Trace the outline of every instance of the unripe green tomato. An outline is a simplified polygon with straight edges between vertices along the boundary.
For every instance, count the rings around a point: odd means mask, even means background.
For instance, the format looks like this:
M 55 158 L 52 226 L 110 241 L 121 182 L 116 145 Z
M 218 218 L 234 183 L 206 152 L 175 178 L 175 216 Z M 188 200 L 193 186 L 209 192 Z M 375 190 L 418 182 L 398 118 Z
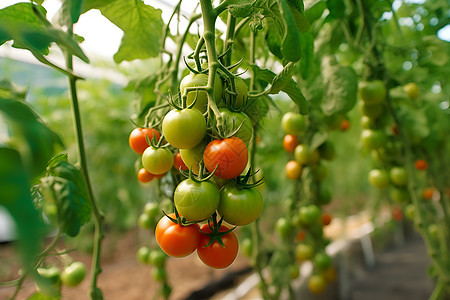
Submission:
M 148 202 L 144 207 L 144 213 L 148 215 L 150 217 L 148 218 L 154 219 L 159 216 L 160 212 L 160 208 L 158 203 L 154 202 Z
M 298 144 L 294 151 L 294 157 L 296 161 L 303 165 L 312 164 L 313 164 L 317 163 L 320 159 L 320 155 L 318 150 L 316 149 L 312 151 L 310 151 L 309 146 L 302 144 Z
M 298 278 L 300 274 L 300 269 L 297 265 L 293 264 L 295 265 L 289 265 L 289 273 L 290 277 L 292 280 Z
M 385 101 L 386 95 L 387 93 L 386 88 L 384 84 L 381 80 L 375 80 L 373 81 L 363 82 L 360 84 L 359 91 L 359 95 L 365 104 L 372 105 L 381 103 Z
M 383 114 L 384 110 L 384 106 L 381 104 L 376 104 L 372 105 L 364 104 L 362 101 L 359 105 L 360 110 L 363 116 L 366 116 L 373 120 L 377 119 L 379 117 Z
M 138 223 L 141 228 L 146 229 L 150 229 L 154 227 L 155 223 L 155 219 L 150 217 L 145 213 L 143 213 L 139 216 L 138 221 Z
M 144 264 L 150 263 L 149 262 L 150 249 L 147 247 L 143 246 L 139 248 L 136 253 L 136 258 L 137 256 L 138 261 Z
M 407 95 L 409 99 L 414 99 L 418 98 L 419 94 L 420 93 L 419 88 L 417 84 L 413 82 L 412 82 L 405 84 L 403 87 L 403 89 Z
M 280 236 L 285 238 L 289 236 L 292 231 L 292 227 L 290 223 L 287 218 L 281 217 L 276 221 L 276 222 L 275 226 L 277 231 Z
M 224 93 L 223 97 L 225 102 L 233 108 L 240 109 L 244 107 L 247 103 L 248 97 L 248 88 L 245 82 L 242 78 L 238 77 L 235 77 L 235 83 L 237 95 L 234 103 L 229 103 L 232 98 L 230 94 L 224 89 Z M 227 87 L 230 91 L 232 90 L 231 86 Z
M 310 205 L 300 207 L 299 212 L 299 214 L 300 222 L 305 225 L 312 225 L 320 221 L 321 217 L 321 211 L 319 207 L 315 205 L 312 204 Z
M 173 147 L 181 149 L 192 149 L 202 141 L 206 133 L 206 121 L 202 113 L 195 109 L 173 109 L 166 114 L 162 122 L 162 130 L 164 137 Z M 159 174 L 161 173 L 155 173 L 148 170 L 150 173 Z M 172 156 L 173 160 L 173 154 L 168 150 Z M 143 166 L 147 169 L 145 165 Z
M 301 262 L 312 259 L 314 254 L 314 250 L 312 246 L 308 244 L 303 243 L 299 243 L 296 247 L 295 252 L 296 259 Z
M 250 238 L 246 238 L 240 243 L 240 247 L 242 251 L 246 256 L 251 257 L 252 255 L 253 247 L 253 243 L 251 239 Z
M 181 80 L 180 85 L 180 91 L 182 95 L 186 94 L 187 90 L 186 89 L 190 87 L 194 87 L 207 86 L 208 82 L 208 74 L 198 74 L 190 73 Z M 187 93 L 187 105 L 191 105 L 197 96 L 197 100 L 193 108 L 201 112 L 201 113 L 205 113 L 207 108 L 208 103 L 207 92 L 203 90 L 199 90 L 197 95 L 197 91 L 194 90 Z M 215 102 L 218 103 L 221 101 L 222 95 L 222 82 L 220 78 L 216 72 L 214 86 L 214 94 Z
M 387 142 L 387 138 L 386 134 L 382 131 L 380 130 L 376 130 L 366 129 L 362 131 L 361 136 L 361 141 L 364 148 L 370 150 L 378 149 L 384 146 Z
M 158 268 L 162 268 L 164 266 L 167 256 L 162 250 L 158 249 L 154 249 L 150 251 L 148 261 L 150 264 Z
M 373 129 L 375 127 L 375 123 L 374 120 L 369 117 L 365 115 L 363 115 L 360 122 L 363 129 Z
M 73 262 L 72 264 L 65 268 L 61 274 L 61 280 L 64 285 L 72 287 L 79 285 L 86 275 L 87 271 L 85 264 L 81 262 Z
M 393 200 L 398 203 L 408 203 L 410 200 L 410 196 L 408 190 L 404 188 L 393 187 L 391 190 L 390 195 Z
M 408 181 L 408 178 L 407 173 L 405 168 L 401 167 L 394 167 L 390 169 L 390 178 L 392 182 L 396 185 L 400 186 L 404 186 L 407 185 Z
M 378 169 L 374 169 L 369 172 L 368 177 L 369 183 L 376 187 L 380 189 L 386 188 L 389 184 L 389 173 L 385 170 Z
M 37 269 L 38 275 L 39 273 L 40 278 L 36 280 L 35 284 L 38 291 L 45 295 L 49 297 L 56 297 L 54 298 L 60 297 L 61 284 L 60 275 L 60 270 L 55 266 L 46 268 L 42 267 Z
M 314 263 L 316 267 L 320 270 L 324 270 L 329 268 L 331 266 L 332 262 L 332 261 L 329 255 L 328 255 L 324 252 L 320 252 L 314 255 Z
M 281 122 L 282 128 L 285 132 L 287 134 L 292 134 L 296 136 L 298 136 L 305 130 L 306 126 L 306 121 L 304 116 L 298 113 L 290 112 L 288 112 L 283 115 Z
M 329 204 L 331 202 L 332 198 L 332 194 L 329 188 L 325 186 L 322 184 L 319 189 L 318 196 L 317 195 L 318 204 L 323 205 Z
M 408 204 L 405 208 L 405 216 L 411 220 L 414 220 L 415 214 L 415 206 L 412 204 Z
M 154 280 L 160 282 L 164 281 L 166 277 L 166 272 L 164 268 L 161 268 L 155 267 L 151 269 L 151 275 Z
M 163 174 L 169 171 L 173 167 L 174 157 L 170 150 L 166 148 L 156 148 L 152 146 L 148 146 L 150 147 L 146 148 L 142 156 L 142 163 L 145 169 L 149 172 L 153 174 Z

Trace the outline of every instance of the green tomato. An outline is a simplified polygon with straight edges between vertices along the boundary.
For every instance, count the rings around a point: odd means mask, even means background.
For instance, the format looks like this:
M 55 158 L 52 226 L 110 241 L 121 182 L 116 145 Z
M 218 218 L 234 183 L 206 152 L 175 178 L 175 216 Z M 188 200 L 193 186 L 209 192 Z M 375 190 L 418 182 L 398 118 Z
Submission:
M 320 252 L 314 255 L 314 263 L 316 267 L 320 270 L 325 270 L 329 268 L 331 266 L 332 262 L 332 261 L 329 255 L 328 255 L 324 252 Z
M 363 116 L 366 116 L 371 119 L 374 120 L 378 118 L 383 114 L 384 110 L 384 106 L 381 104 L 377 104 L 369 105 L 362 102 L 361 102 L 359 108 L 360 106 L 360 110 Z
M 276 220 L 275 227 L 278 233 L 281 237 L 286 238 L 291 234 L 293 228 L 288 219 L 284 217 L 280 217 L 277 221 Z
M 84 278 L 86 276 L 87 270 L 85 264 L 81 262 L 74 262 L 63 270 L 61 274 L 61 280 L 64 285 L 71 287 L 76 286 L 81 283 L 81 282 Z
M 316 224 L 321 221 L 321 211 L 319 207 L 315 205 L 311 204 L 313 205 L 302 206 L 299 210 L 299 214 L 300 222 L 305 225 L 311 225 Z
M 303 243 L 301 243 L 297 245 L 295 249 L 295 255 L 297 260 L 301 262 L 312 259 L 314 254 L 314 249 L 311 245 Z
M 150 145 L 144 152 L 142 156 L 142 163 L 145 169 L 149 172 L 153 174 L 163 174 L 169 171 L 173 166 L 174 161 L 174 157 L 170 150 L 166 148 L 156 148 Z
M 366 129 L 362 131 L 361 136 L 361 141 L 364 148 L 370 150 L 378 149 L 386 145 L 387 141 L 387 137 L 385 133 L 380 130 L 376 130 Z
M 417 99 L 420 93 L 419 88 L 417 84 L 413 82 L 409 82 L 411 83 L 408 83 L 403 86 L 403 89 L 407 95 L 409 99 Z
M 363 129 L 373 129 L 375 127 L 375 123 L 374 120 L 366 115 L 363 115 L 360 122 Z
M 166 140 L 173 146 L 180 149 L 189 149 L 194 147 L 202 141 L 206 133 L 206 121 L 202 113 L 194 109 L 184 109 L 182 110 L 174 109 L 166 114 L 162 122 L 162 131 Z
M 394 167 L 390 169 L 390 173 L 389 173 L 391 181 L 396 185 L 399 186 L 406 186 L 408 182 L 408 178 L 407 173 L 405 168 L 401 167 Z
M 207 143 L 203 141 L 193 148 L 189 149 L 181 149 L 180 152 L 181 157 L 183 161 L 189 169 L 192 169 L 195 174 L 199 174 L 199 165 L 201 161 L 203 158 L 203 153 L 207 145 Z
M 201 113 L 205 113 L 207 109 L 208 105 L 208 101 L 207 92 L 203 90 L 199 90 L 197 95 L 197 91 L 193 90 L 188 93 L 186 89 L 192 87 L 196 87 L 207 86 L 208 82 L 208 75 L 203 73 L 198 74 L 190 73 L 181 80 L 180 85 L 180 91 L 183 96 L 187 93 L 187 105 L 191 105 L 197 96 L 196 102 L 193 107 L 193 108 L 201 112 Z M 214 94 L 215 102 L 218 103 L 221 101 L 222 95 L 222 82 L 220 78 L 216 73 L 215 77 L 214 88 Z
M 159 204 L 155 202 L 148 202 L 150 203 L 146 203 L 144 207 L 144 213 L 148 215 L 149 218 L 154 219 L 159 216 L 160 212 L 161 212 Z
M 60 274 L 60 270 L 55 266 L 46 268 L 42 267 L 37 269 L 40 278 L 36 279 L 36 288 L 43 294 L 50 297 L 55 297 L 55 298 L 60 296 L 61 283 Z
M 263 209 L 263 199 L 258 189 L 254 188 L 239 188 L 233 184 L 226 184 L 220 191 L 220 205 L 219 203 L 218 211 L 225 221 L 232 225 L 243 226 L 254 222 L 260 215 Z
M 389 184 L 389 175 L 387 171 L 385 170 L 378 169 L 374 169 L 369 172 L 368 179 L 370 184 L 380 189 L 386 188 Z
M 147 247 L 143 246 L 139 248 L 136 253 L 136 258 L 137 256 L 138 261 L 144 264 L 150 263 L 149 262 L 150 249 Z
M 410 201 L 410 197 L 409 193 L 407 189 L 401 188 L 393 187 L 390 193 L 391 198 L 396 202 L 399 203 L 407 203 Z
M 306 126 L 306 121 L 304 116 L 298 113 L 290 112 L 288 112 L 283 115 L 281 122 L 282 128 L 287 134 L 292 134 L 297 136 L 299 135 L 305 130 Z
M 384 84 L 381 80 L 373 80 L 375 81 L 363 82 L 361 83 L 359 89 L 359 93 L 360 97 L 364 102 L 365 104 L 372 105 L 381 103 L 385 101 L 386 95 L 387 93 L 386 88 Z
M 239 77 L 235 77 L 235 83 L 237 95 L 236 96 L 235 102 L 231 103 L 230 102 L 231 96 L 224 88 L 224 94 L 223 96 L 224 100 L 227 104 L 229 106 L 236 109 L 240 109 L 246 106 L 248 98 L 248 88 L 244 80 Z M 231 86 L 227 87 L 230 91 L 232 90 Z
M 144 229 L 150 229 L 154 227 L 155 225 L 155 218 L 151 218 L 148 214 L 144 213 L 143 213 L 139 215 L 138 222 L 139 226 Z
M 220 194 L 216 185 L 210 181 L 197 182 L 191 179 L 186 179 L 179 184 L 175 190 L 174 195 L 174 203 L 179 213 L 188 220 L 197 221 L 201 221 L 210 217 L 218 208 L 220 201 Z
M 239 138 L 244 141 L 248 148 L 248 146 L 252 138 L 253 133 L 253 129 L 251 121 L 249 117 L 245 113 L 241 112 L 233 112 L 226 108 L 219 108 L 220 114 L 223 118 L 225 128 L 226 128 L 232 132 L 239 128 L 239 129 L 234 136 Z
M 296 161 L 303 165 L 311 164 L 315 164 L 319 161 L 320 157 L 319 151 L 316 149 L 312 151 L 310 151 L 309 146 L 302 144 L 298 144 L 300 145 L 297 145 L 294 151 L 294 157 Z
M 321 184 L 319 188 L 318 194 L 317 197 L 318 204 L 323 205 L 329 204 L 331 202 L 332 198 L 332 194 L 329 188 L 322 184 Z
M 247 256 L 250 257 L 252 256 L 253 248 L 253 243 L 251 239 L 250 238 L 246 238 L 240 243 L 240 247 L 241 251 Z
M 149 254 L 148 262 L 152 265 L 156 267 L 161 268 L 164 266 L 167 256 L 162 250 L 158 249 L 153 249 Z
M 151 274 L 152 278 L 156 281 L 161 282 L 165 280 L 167 275 L 165 270 L 166 269 L 162 268 L 155 267 L 151 269 Z

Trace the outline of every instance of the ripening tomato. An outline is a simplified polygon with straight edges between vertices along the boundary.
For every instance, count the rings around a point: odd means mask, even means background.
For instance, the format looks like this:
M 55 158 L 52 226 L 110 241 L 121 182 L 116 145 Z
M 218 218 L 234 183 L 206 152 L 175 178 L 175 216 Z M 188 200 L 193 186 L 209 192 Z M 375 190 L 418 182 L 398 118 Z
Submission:
M 288 179 L 296 180 L 300 178 L 302 173 L 302 165 L 298 162 L 294 160 L 292 160 L 288 162 L 285 167 L 285 172 Z
M 381 103 L 385 100 L 387 92 L 384 83 L 380 80 L 373 80 L 375 81 L 361 82 L 360 84 L 359 91 L 359 95 L 365 104 L 372 105 Z
M 393 134 L 398 136 L 400 133 L 398 127 L 398 126 L 396 123 L 392 125 L 391 130 Z
M 305 238 L 306 234 L 304 230 L 303 230 L 299 232 L 298 233 L 296 236 L 296 240 L 297 242 L 301 242 L 305 240 Z
M 202 113 L 195 109 L 182 109 L 184 110 L 173 109 L 166 114 L 162 122 L 162 131 L 166 140 L 173 146 L 180 149 L 187 149 L 192 148 L 199 144 L 204 138 L 206 131 L 206 121 Z
M 145 168 L 142 168 L 138 171 L 137 176 L 138 180 L 143 183 L 146 183 L 152 181 L 154 179 L 154 175 L 146 170 Z
M 298 140 L 296 136 L 292 134 L 286 134 L 283 139 L 283 146 L 284 150 L 290 153 L 293 153 L 295 149 L 295 147 L 299 144 Z
M 331 214 L 327 213 L 326 213 L 322 215 L 322 224 L 325 226 L 329 225 L 331 223 L 332 219 L 332 218 Z
M 188 170 L 188 168 L 184 162 L 181 156 L 180 152 L 177 152 L 174 157 L 174 165 L 173 165 L 176 170 L 179 170 L 184 171 Z
M 222 246 L 218 241 L 214 241 L 210 246 L 205 246 L 210 242 L 211 238 L 205 234 L 201 234 L 200 241 L 197 249 L 197 253 L 202 262 L 208 266 L 213 268 L 220 269 L 225 268 L 232 264 L 237 256 L 239 247 L 239 243 L 235 233 L 232 231 L 220 237 L 225 247 Z M 204 224 L 201 228 L 201 231 L 205 233 L 211 233 L 211 229 L 209 228 L 208 224 Z M 224 232 L 229 230 L 228 226 L 223 225 L 219 227 L 219 232 Z
M 402 220 L 403 216 L 402 209 L 399 207 L 394 207 L 392 211 L 392 218 L 396 221 L 398 222 Z
M 238 226 L 243 226 L 254 222 L 260 215 L 263 209 L 263 199 L 258 189 L 256 188 L 240 188 L 232 183 L 229 183 L 222 187 L 220 191 L 220 203 L 218 209 L 219 214 L 223 217 L 224 220 L 230 224 Z
M 312 294 L 319 294 L 323 293 L 326 288 L 326 280 L 322 274 L 313 274 L 308 280 L 308 288 Z
M 389 173 L 385 170 L 378 169 L 374 169 L 369 172 L 368 178 L 369 182 L 369 183 L 376 187 L 380 189 L 382 189 L 388 186 L 389 184 Z
M 184 257 L 194 252 L 199 245 L 200 237 L 200 233 L 198 224 L 193 224 L 185 226 L 175 223 L 166 216 L 163 216 L 158 223 L 155 230 L 155 236 L 159 246 L 168 255 L 174 257 Z M 173 213 L 168 216 L 175 218 L 175 214 Z
M 281 122 L 282 128 L 287 134 L 292 134 L 297 136 L 299 135 L 305 130 L 306 126 L 306 121 L 304 116 L 298 113 L 290 112 L 288 112 L 283 115 Z
M 218 208 L 220 200 L 220 194 L 216 185 L 209 180 L 198 182 L 191 179 L 184 179 L 176 188 L 174 194 L 174 203 L 179 213 L 189 220 L 196 221 L 201 221 L 210 217 Z
M 204 114 L 207 110 L 208 104 L 207 92 L 203 90 L 198 90 L 200 91 L 193 90 L 187 93 L 187 88 L 207 86 L 208 82 L 208 75 L 200 73 L 198 74 L 190 73 L 181 80 L 180 85 L 180 91 L 182 95 L 187 94 L 187 105 L 191 105 L 197 96 L 196 104 L 192 107 Z M 221 101 L 222 95 L 222 83 L 220 78 L 216 73 L 215 77 L 214 88 L 214 94 L 215 102 L 218 103 Z
M 414 165 L 417 170 L 426 170 L 428 169 L 428 165 L 427 161 L 422 159 L 417 159 L 419 160 L 416 160 Z
M 252 123 L 249 117 L 245 113 L 241 112 L 233 112 L 226 108 L 220 108 L 219 110 L 220 114 L 223 118 L 225 128 L 229 129 L 231 132 L 239 128 L 239 130 L 233 135 L 243 140 L 246 145 L 248 146 L 252 138 L 253 134 L 253 130 Z
M 405 84 L 403 87 L 403 89 L 407 95 L 409 99 L 414 99 L 418 98 L 419 94 L 420 93 L 419 88 L 417 84 L 413 82 L 412 82 Z
M 248 151 L 244 142 L 238 137 L 227 138 L 218 140 L 214 140 L 209 143 L 205 149 L 203 156 L 203 160 L 206 168 L 209 172 L 213 172 L 217 165 L 217 168 L 214 174 L 216 176 L 223 179 L 229 179 L 237 177 L 243 172 L 247 165 L 248 161 Z
M 425 188 L 422 192 L 422 197 L 427 200 L 431 200 L 433 198 L 434 190 L 436 190 L 432 187 L 427 187 L 429 188 Z
M 341 123 L 340 127 L 341 131 L 346 131 L 350 128 L 350 124 L 349 120 L 344 118 L 341 122 Z
M 154 136 L 156 140 L 160 140 L 160 134 L 157 130 L 148 128 L 135 128 L 131 133 L 129 137 L 129 144 L 132 149 L 137 153 L 142 155 L 145 150 L 150 145 L 147 143 L 146 136 L 147 136 L 149 141 L 151 141 Z
M 172 152 L 166 148 L 156 148 L 150 145 L 144 152 L 142 156 L 142 163 L 144 167 L 149 173 L 156 174 L 163 174 L 167 172 L 171 169 L 173 165 L 174 159 Z

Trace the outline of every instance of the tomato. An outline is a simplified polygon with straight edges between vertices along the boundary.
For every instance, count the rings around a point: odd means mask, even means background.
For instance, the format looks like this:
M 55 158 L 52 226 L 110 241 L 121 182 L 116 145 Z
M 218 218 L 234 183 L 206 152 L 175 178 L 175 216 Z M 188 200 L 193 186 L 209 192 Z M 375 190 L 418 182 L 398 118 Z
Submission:
M 420 160 L 416 160 L 414 164 L 416 169 L 419 170 L 427 170 L 428 168 L 428 164 L 426 160 L 418 159 Z
M 166 216 L 163 216 L 157 224 L 155 232 L 155 237 L 160 248 L 168 255 L 174 257 L 184 257 L 194 252 L 199 245 L 200 237 L 200 233 L 198 224 L 193 224 L 185 226 L 175 223 Z M 171 218 L 175 218 L 175 214 L 173 213 L 169 215 Z
M 156 267 L 151 269 L 151 275 L 154 280 L 160 282 L 165 281 L 167 274 L 164 268 L 163 268 Z
M 206 168 L 209 172 L 213 172 L 217 165 L 218 166 L 214 174 L 218 177 L 224 179 L 229 179 L 237 177 L 243 172 L 247 165 L 248 159 L 248 151 L 246 145 L 240 138 L 234 137 L 227 138 L 218 140 L 214 140 L 209 143 L 205 149 L 203 156 L 203 160 Z
M 379 118 L 384 112 L 384 106 L 380 104 L 369 105 L 361 102 L 359 105 L 360 110 L 363 116 L 367 116 L 369 118 L 373 120 Z
M 292 160 L 288 162 L 285 167 L 285 172 L 288 179 L 296 180 L 300 178 L 302 173 L 302 165 L 298 162 L 294 160 Z
M 361 141 L 364 148 L 370 150 L 378 149 L 386 145 L 387 141 L 387 137 L 386 135 L 383 131 L 379 130 L 366 129 L 362 131 L 361 136 Z
M 240 138 L 248 146 L 252 138 L 253 134 L 253 129 L 251 121 L 249 117 L 245 113 L 241 112 L 233 112 L 226 108 L 220 108 L 219 110 L 220 114 L 223 118 L 225 128 L 226 128 L 232 132 L 239 128 L 239 130 L 233 136 Z
M 324 252 L 320 252 L 314 255 L 314 263 L 316 267 L 320 270 L 324 270 L 329 268 L 330 266 L 331 268 L 332 261 L 329 255 L 328 255 Z
M 414 220 L 415 212 L 415 208 L 414 204 L 408 204 L 405 208 L 405 216 L 409 218 L 410 220 Z
M 152 265 L 158 268 L 162 268 L 164 265 L 167 257 L 165 253 L 159 249 L 154 249 L 150 251 L 148 258 L 148 262 Z
M 204 138 L 206 131 L 206 121 L 202 113 L 195 109 L 182 109 L 184 110 L 173 109 L 166 114 L 162 122 L 162 131 L 166 140 L 173 146 L 180 149 L 187 149 L 192 148 L 199 144 Z
M 334 282 L 337 278 L 337 274 L 338 276 L 336 269 L 332 266 L 322 272 L 323 275 L 327 283 L 328 282 Z
M 144 168 L 142 168 L 138 171 L 137 176 L 138 180 L 143 183 L 146 183 L 152 181 L 154 179 L 154 175 L 149 172 Z
M 296 236 L 296 241 L 300 242 L 304 241 L 306 235 L 305 231 L 301 230 L 303 231 L 298 232 L 298 234 Z
M 53 266 L 47 268 L 41 267 L 37 269 L 37 271 L 40 277 L 35 283 L 36 289 L 46 296 L 54 298 L 60 298 L 61 294 L 61 286 L 60 271 L 57 266 Z
M 208 105 L 208 101 L 207 92 L 203 90 L 198 90 L 198 96 L 196 90 L 191 91 L 187 93 L 187 88 L 192 87 L 201 87 L 207 86 L 208 82 L 208 75 L 200 73 L 198 74 L 190 73 L 181 80 L 180 85 L 180 91 L 182 95 L 187 94 L 187 105 L 191 105 L 194 100 L 197 97 L 196 103 L 194 104 L 193 108 L 201 112 L 201 113 L 205 113 L 207 109 Z M 214 88 L 214 98 L 216 103 L 220 103 L 222 96 L 222 83 L 220 78 L 216 73 L 215 77 Z
M 332 216 L 328 213 L 326 213 L 322 215 L 322 223 L 325 227 L 326 226 L 330 224 L 332 220 Z
M 150 142 L 154 136 L 156 140 L 160 140 L 160 135 L 158 131 L 154 129 L 146 128 L 135 128 L 131 133 L 129 137 L 129 144 L 132 149 L 137 153 L 142 155 L 146 148 L 149 146 L 147 142 L 146 137 L 147 136 Z
M 398 222 L 402 220 L 403 219 L 403 215 L 402 211 L 400 207 L 394 207 L 392 211 L 392 218 L 396 221 Z
M 300 222 L 305 225 L 311 225 L 317 223 L 321 218 L 321 211 L 319 207 L 315 205 L 312 204 L 310 205 L 300 207 L 299 212 L 299 214 Z
M 224 90 L 224 96 L 223 94 L 224 101 L 233 107 L 238 109 L 242 108 L 247 104 L 248 96 L 248 88 L 244 80 L 238 77 L 235 77 L 235 83 L 237 95 L 236 96 L 235 103 L 229 103 L 231 96 L 229 93 Z M 232 90 L 231 86 L 227 87 L 230 91 Z
M 404 186 L 407 185 L 408 181 L 408 176 L 405 168 L 403 167 L 394 167 L 390 169 L 390 178 L 392 182 L 396 185 L 400 186 Z
M 300 273 L 300 270 L 298 266 L 294 265 L 289 265 L 288 270 L 289 274 L 291 279 L 295 279 L 299 277 Z
M 147 214 L 145 213 L 143 213 L 139 215 L 138 219 L 138 223 L 141 228 L 146 229 L 152 229 L 155 224 L 155 219 L 151 217 Z
M 410 197 L 409 193 L 407 189 L 403 188 L 393 187 L 390 193 L 390 196 L 395 202 L 400 203 L 408 203 L 410 199 Z
M 232 225 L 243 226 L 253 222 L 261 215 L 263 208 L 263 199 L 258 189 L 256 188 L 240 188 L 231 183 L 232 184 L 226 184 L 220 191 L 220 203 L 218 209 L 218 211 L 225 221 Z
M 197 182 L 191 179 L 186 179 L 177 186 L 174 193 L 174 203 L 179 213 L 189 220 L 196 221 L 204 220 L 210 217 L 218 208 L 220 200 L 220 194 L 216 185 L 210 181 Z
M 73 263 L 66 267 L 61 273 L 61 280 L 64 285 L 72 287 L 79 285 L 86 275 L 87 271 L 85 264 L 81 262 L 73 262 Z
M 312 294 L 319 294 L 323 293 L 326 288 L 326 280 L 323 275 L 319 274 L 313 274 L 308 280 L 308 288 Z
M 295 147 L 299 144 L 298 140 L 296 136 L 292 134 L 288 134 L 284 136 L 283 141 L 283 146 L 284 150 L 290 153 L 293 153 L 295 149 Z
M 253 243 L 251 239 L 249 238 L 245 238 L 241 243 L 242 254 L 243 252 L 246 256 L 250 257 L 252 256 L 253 248 Z
M 136 258 L 137 256 L 138 261 L 144 264 L 150 263 L 149 262 L 150 249 L 147 247 L 143 246 L 138 249 L 136 253 Z
M 336 152 L 334 144 L 331 141 L 327 140 L 321 145 L 320 145 L 318 149 L 320 158 L 330 161 L 334 160 L 336 156 Z
M 360 122 L 363 129 L 371 129 L 375 127 L 375 123 L 373 119 L 368 117 L 369 116 L 363 115 Z
M 378 169 L 374 169 L 369 172 L 368 178 L 369 182 L 369 183 L 376 187 L 380 189 L 382 189 L 388 186 L 389 184 L 389 175 L 387 171 L 385 170 Z
M 433 198 L 434 190 L 436 190 L 432 187 L 427 187 L 429 188 L 425 188 L 422 192 L 422 197 L 427 200 L 431 200 Z
M 341 122 L 341 123 L 340 127 L 341 131 L 346 131 L 350 128 L 350 124 L 349 120 L 345 119 L 344 118 Z
M 332 199 L 332 195 L 330 189 L 327 187 L 323 185 L 321 185 L 319 189 L 317 198 L 318 204 L 325 205 L 330 203 Z
M 281 237 L 287 237 L 291 234 L 292 230 L 292 226 L 287 218 L 283 217 L 281 217 L 276 221 L 275 226 L 275 227 L 278 233 Z
M 163 174 L 169 171 L 172 167 L 174 162 L 174 158 L 172 152 L 166 148 L 156 148 L 150 145 L 144 152 L 142 156 L 142 163 L 145 169 L 149 172 L 153 174 Z
M 201 161 L 203 158 L 203 153 L 207 145 L 206 142 L 202 142 L 193 148 L 189 149 L 181 149 L 180 152 L 181 158 L 188 168 L 192 169 L 195 174 L 199 174 L 199 165 Z
M 385 100 L 387 92 L 384 83 L 380 80 L 373 80 L 375 81 L 363 82 L 361 83 L 359 89 L 359 95 L 363 102 L 370 105 L 382 103 Z
M 232 264 L 237 256 L 239 247 L 239 243 L 235 233 L 232 231 L 220 237 L 225 247 L 222 246 L 218 241 L 214 241 L 210 246 L 206 246 L 210 241 L 211 238 L 205 234 L 201 234 L 199 245 L 197 249 L 197 253 L 199 257 L 207 266 L 218 269 L 225 268 Z M 209 228 L 208 224 L 204 224 L 200 229 L 205 233 L 211 233 L 211 229 Z M 222 225 L 219 230 L 219 232 L 224 232 L 229 230 L 228 226 Z
M 302 243 L 301 243 L 297 245 L 295 249 L 295 256 L 298 261 L 302 262 L 308 260 L 309 260 L 313 257 L 314 253 L 314 250 L 312 246 L 308 244 Z
M 159 204 L 155 202 L 148 202 L 150 203 L 146 203 L 144 207 L 144 213 L 147 214 L 150 218 L 154 218 L 158 216 L 160 213 L 161 212 Z
M 282 129 L 288 134 L 292 134 L 297 136 L 299 135 L 305 130 L 306 126 L 306 121 L 304 116 L 298 113 L 290 112 L 288 112 L 283 115 L 281 122 Z
M 174 165 L 173 165 L 176 170 L 179 170 L 184 171 L 188 170 L 188 168 L 182 159 L 180 152 L 177 152 L 174 157 Z
M 319 151 L 316 149 L 312 151 L 310 151 L 309 147 L 306 145 L 300 144 L 295 148 L 294 153 L 295 160 L 303 165 L 312 164 L 316 163 L 319 161 L 320 157 Z
M 408 83 L 403 86 L 403 89 L 407 95 L 409 99 L 414 99 L 418 98 L 420 93 L 418 85 L 415 83 L 411 82 L 409 83 Z

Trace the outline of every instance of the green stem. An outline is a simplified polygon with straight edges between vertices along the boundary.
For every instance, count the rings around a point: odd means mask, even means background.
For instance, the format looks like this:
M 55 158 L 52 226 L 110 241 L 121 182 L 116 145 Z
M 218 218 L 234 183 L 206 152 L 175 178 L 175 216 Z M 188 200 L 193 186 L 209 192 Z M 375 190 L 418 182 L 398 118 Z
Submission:
M 233 17 L 231 13 L 228 14 L 227 25 L 227 30 L 225 39 L 224 44 L 223 51 L 227 51 L 229 47 L 231 47 L 234 41 L 235 28 L 236 24 L 236 18 Z M 227 66 L 231 65 L 231 63 L 232 53 L 231 48 L 227 53 L 224 60 L 224 65 Z
M 69 77 L 69 87 L 71 99 L 71 104 L 76 137 L 78 149 L 78 158 L 85 184 L 92 207 L 94 218 L 94 242 L 91 269 L 91 280 L 90 293 L 91 299 L 103 299 L 102 293 L 97 284 L 97 278 L 101 271 L 100 262 L 101 250 L 101 246 L 104 235 L 102 231 L 102 225 L 104 218 L 98 207 L 94 197 L 92 186 L 89 177 L 88 167 L 86 153 L 84 143 L 80 112 L 76 86 L 76 78 L 72 77 Z M 66 62 L 68 70 L 73 70 L 73 55 L 67 52 L 66 58 Z M 69 33 L 73 34 L 72 30 L 73 24 L 69 28 Z

